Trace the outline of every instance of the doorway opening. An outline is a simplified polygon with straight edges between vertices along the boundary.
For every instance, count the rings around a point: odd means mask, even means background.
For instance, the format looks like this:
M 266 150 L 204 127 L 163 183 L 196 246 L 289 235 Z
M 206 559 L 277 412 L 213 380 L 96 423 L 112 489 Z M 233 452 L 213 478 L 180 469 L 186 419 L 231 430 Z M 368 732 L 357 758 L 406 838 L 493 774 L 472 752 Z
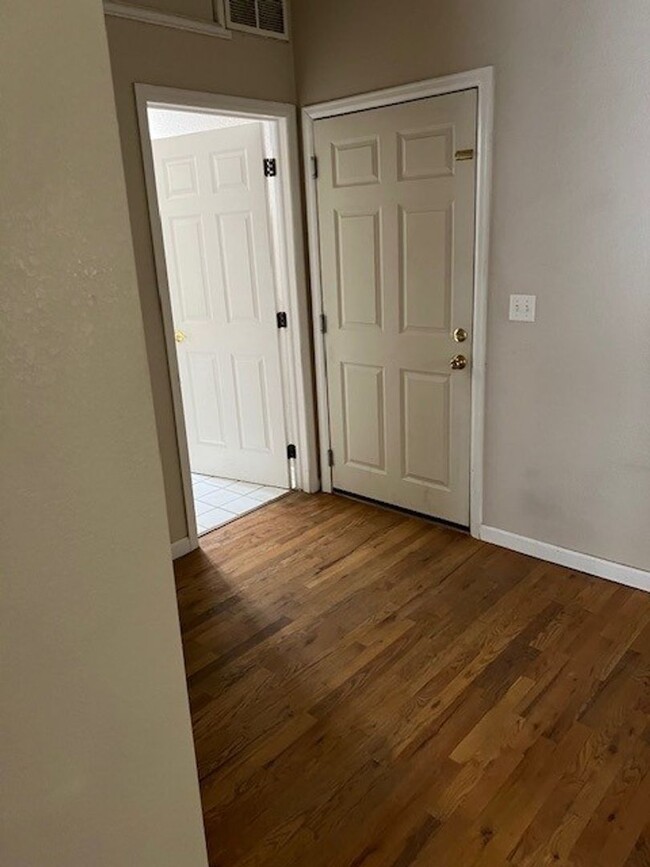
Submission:
M 299 218 L 293 107 L 175 91 L 136 85 L 150 214 L 161 305 L 167 345 L 188 526 L 188 543 L 177 556 L 197 546 L 199 537 L 296 489 L 318 490 L 313 413 L 309 380 L 308 318 L 300 299 L 304 299 L 304 268 L 299 252 Z

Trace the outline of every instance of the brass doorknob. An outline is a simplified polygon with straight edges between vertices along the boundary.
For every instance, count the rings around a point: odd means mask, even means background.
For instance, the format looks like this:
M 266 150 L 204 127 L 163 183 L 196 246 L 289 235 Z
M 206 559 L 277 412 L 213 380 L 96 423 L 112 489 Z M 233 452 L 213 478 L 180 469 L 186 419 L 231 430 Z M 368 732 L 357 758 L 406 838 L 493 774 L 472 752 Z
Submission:
M 175 339 L 176 342 L 179 343 L 183 342 L 186 338 L 186 336 L 184 332 L 180 330 L 176 330 L 174 335 Z
M 464 369 L 467 365 L 467 358 L 464 356 L 459 354 L 451 358 L 450 363 L 450 367 L 454 370 L 460 370 Z

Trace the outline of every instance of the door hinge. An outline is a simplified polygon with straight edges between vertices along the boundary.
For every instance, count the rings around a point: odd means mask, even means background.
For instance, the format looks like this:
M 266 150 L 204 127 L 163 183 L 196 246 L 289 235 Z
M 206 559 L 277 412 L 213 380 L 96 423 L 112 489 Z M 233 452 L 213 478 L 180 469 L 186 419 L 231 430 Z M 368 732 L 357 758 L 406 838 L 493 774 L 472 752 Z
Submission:
M 267 177 L 275 177 L 277 174 L 277 163 L 275 158 L 266 158 L 263 160 L 264 176 Z
M 473 160 L 475 152 L 473 148 L 467 149 L 459 150 L 455 152 L 455 160 L 458 161 Z
M 311 170 L 312 168 L 311 175 L 312 179 L 318 179 L 318 160 L 316 156 L 311 156 Z
M 328 465 L 330 468 L 334 466 L 334 454 L 332 449 L 328 449 L 327 455 L 328 461 Z
M 323 334 L 327 333 L 327 319 L 325 314 L 321 312 L 320 317 L 320 329 Z
M 286 312 L 282 311 L 283 312 L 277 312 L 276 316 L 277 320 L 277 326 L 279 329 L 288 327 L 288 320 Z
M 287 458 L 290 459 L 294 459 L 297 457 L 297 453 L 296 446 L 295 444 L 288 444 L 287 447 Z

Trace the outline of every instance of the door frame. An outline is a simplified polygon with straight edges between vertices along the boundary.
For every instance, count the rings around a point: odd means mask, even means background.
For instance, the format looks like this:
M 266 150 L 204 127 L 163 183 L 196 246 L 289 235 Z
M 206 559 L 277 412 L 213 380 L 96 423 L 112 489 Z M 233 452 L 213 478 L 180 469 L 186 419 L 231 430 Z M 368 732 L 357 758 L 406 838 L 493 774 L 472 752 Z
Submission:
M 278 194 L 275 198 L 278 217 L 271 229 L 275 276 L 282 275 L 277 281 L 276 291 L 288 316 L 289 328 L 280 332 L 280 350 L 283 381 L 284 414 L 288 441 L 296 444 L 295 487 L 309 493 L 320 489 L 316 443 L 316 429 L 313 397 L 309 315 L 303 237 L 296 108 L 289 104 L 136 83 L 135 93 L 149 215 L 173 406 L 187 525 L 187 540 L 173 546 L 174 557 L 199 547 L 192 491 L 190 463 L 179 373 L 175 344 L 170 292 L 158 204 L 147 108 L 154 107 L 243 117 L 272 123 L 275 155 L 278 165 Z M 279 246 L 282 261 L 276 261 L 276 250 Z
M 303 151 L 312 305 L 312 325 L 314 346 L 322 490 L 332 492 L 332 470 L 329 465 L 328 454 L 331 448 L 325 343 L 322 324 L 323 305 L 319 241 L 317 188 L 314 170 L 314 123 L 318 120 L 366 110 L 397 105 L 420 99 L 473 89 L 478 91 L 474 258 L 472 366 L 471 372 L 470 529 L 472 536 L 479 538 L 483 508 L 485 375 L 491 180 L 494 92 L 494 67 L 483 68 L 306 106 L 302 111 Z

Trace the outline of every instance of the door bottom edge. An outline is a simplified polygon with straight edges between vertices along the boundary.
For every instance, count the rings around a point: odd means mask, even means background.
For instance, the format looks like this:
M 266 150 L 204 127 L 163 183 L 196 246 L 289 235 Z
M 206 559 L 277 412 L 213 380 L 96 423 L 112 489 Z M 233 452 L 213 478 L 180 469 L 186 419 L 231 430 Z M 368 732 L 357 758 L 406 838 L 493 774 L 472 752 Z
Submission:
M 364 503 L 402 514 L 406 516 L 419 518 L 441 526 L 461 532 L 469 535 L 470 531 L 469 522 L 467 525 L 454 522 L 437 516 L 411 509 L 395 504 L 375 499 L 336 487 L 332 487 L 332 493 L 336 494 Z

